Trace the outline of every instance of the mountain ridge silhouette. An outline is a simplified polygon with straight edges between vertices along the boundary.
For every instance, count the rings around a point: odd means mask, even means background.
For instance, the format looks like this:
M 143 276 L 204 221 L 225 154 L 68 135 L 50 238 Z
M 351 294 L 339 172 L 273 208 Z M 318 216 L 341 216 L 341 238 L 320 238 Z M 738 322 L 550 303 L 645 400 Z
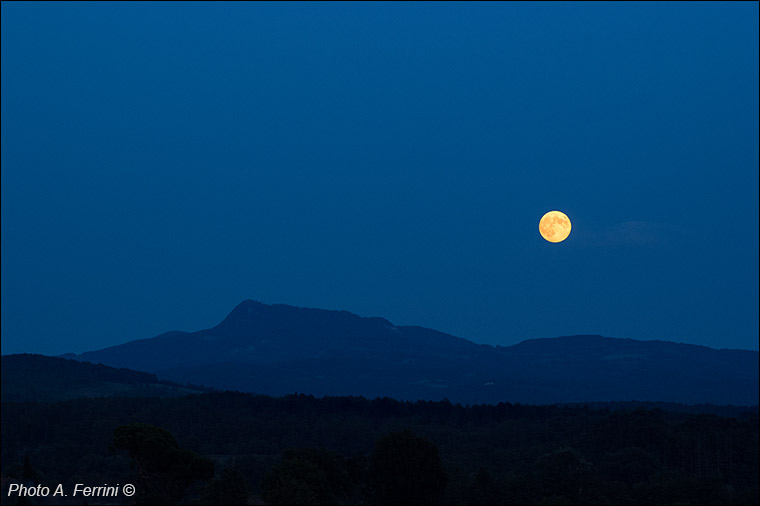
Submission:
M 194 332 L 167 332 L 159 335 L 77 355 L 67 354 L 67 358 L 155 373 L 161 379 L 278 396 L 295 392 L 319 395 L 387 396 L 405 400 L 448 400 L 468 404 L 506 402 L 543 403 L 597 401 L 651 401 L 756 405 L 758 401 L 758 352 L 746 350 L 719 350 L 699 345 L 587 335 L 532 339 L 510 346 L 487 346 L 431 329 L 415 326 L 396 326 L 382 317 L 361 317 L 350 312 L 299 307 L 246 300 L 237 305 L 217 326 Z

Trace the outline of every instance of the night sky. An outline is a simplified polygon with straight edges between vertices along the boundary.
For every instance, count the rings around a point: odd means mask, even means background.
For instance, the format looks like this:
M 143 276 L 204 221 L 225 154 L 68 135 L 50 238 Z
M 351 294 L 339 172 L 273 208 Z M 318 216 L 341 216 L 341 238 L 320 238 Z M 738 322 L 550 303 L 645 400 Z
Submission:
M 482 343 L 509 345 L 526 339 L 586 333 L 637 339 L 660 339 L 725 348 L 758 349 L 758 2 L 595 3 L 66 3 L 2 2 L 2 353 L 61 353 L 96 349 L 173 330 L 193 331 L 214 326 L 243 299 L 349 311 L 365 316 L 383 316 L 398 325 L 422 325 Z M 553 208 L 568 214 L 574 227 L 568 240 L 553 245 L 539 237 L 538 219 Z

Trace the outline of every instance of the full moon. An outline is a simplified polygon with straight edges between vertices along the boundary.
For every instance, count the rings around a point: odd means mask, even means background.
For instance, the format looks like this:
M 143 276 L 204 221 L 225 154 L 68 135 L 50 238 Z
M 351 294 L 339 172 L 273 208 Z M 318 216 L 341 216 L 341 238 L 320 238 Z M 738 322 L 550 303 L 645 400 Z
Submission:
M 540 220 L 539 225 L 539 231 L 542 237 L 549 242 L 556 243 L 564 241 L 569 235 L 571 231 L 571 223 L 567 215 L 559 211 L 548 211 Z

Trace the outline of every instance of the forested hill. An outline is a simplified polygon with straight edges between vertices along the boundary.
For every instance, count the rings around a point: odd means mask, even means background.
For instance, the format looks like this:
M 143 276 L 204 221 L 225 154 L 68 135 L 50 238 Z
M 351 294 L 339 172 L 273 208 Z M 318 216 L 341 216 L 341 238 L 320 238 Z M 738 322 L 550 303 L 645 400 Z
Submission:
M 265 304 L 248 299 L 237 306 L 225 319 L 213 328 L 192 332 L 172 332 L 70 357 L 70 358 L 156 373 L 159 378 L 217 388 L 279 396 L 297 392 L 321 396 L 328 395 L 385 396 L 405 400 L 448 400 L 465 404 L 512 402 L 539 404 L 599 401 L 646 401 L 756 405 L 760 395 L 757 351 L 716 349 L 666 341 L 643 341 L 588 335 L 529 340 L 510 347 L 482 345 L 434 330 L 415 326 L 397 326 L 382 317 L 361 317 L 348 312 Z
M 197 388 L 190 388 L 166 381 L 159 381 L 155 374 L 108 366 L 33 354 L 19 354 L 0 356 L 0 373 L 2 377 L 2 398 L 4 402 L 19 402 L 23 401 L 42 402 L 56 401 L 82 397 L 126 396 L 135 397 L 170 397 L 202 392 Z

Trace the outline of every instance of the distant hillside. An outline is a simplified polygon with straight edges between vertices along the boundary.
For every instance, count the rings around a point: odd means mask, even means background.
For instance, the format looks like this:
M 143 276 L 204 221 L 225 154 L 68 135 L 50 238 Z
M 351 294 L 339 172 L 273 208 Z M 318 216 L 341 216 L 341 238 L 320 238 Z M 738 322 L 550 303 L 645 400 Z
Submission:
M 248 300 L 240 304 L 216 327 L 191 333 L 173 332 L 75 356 L 80 360 L 152 372 L 164 379 L 242 391 L 276 395 L 298 392 L 316 395 L 354 395 L 433 400 L 447 399 L 465 404 L 513 402 L 545 404 L 567 402 L 606 401 L 646 401 L 751 405 L 758 405 L 758 351 L 722 350 L 663 341 L 641 341 L 594 336 L 577 336 L 530 340 L 508 347 L 482 345 L 430 329 L 412 326 L 396 326 L 382 318 L 365 318 L 346 312 L 263 304 Z
M 65 400 L 82 397 L 105 397 L 116 396 L 139 397 L 173 397 L 202 392 L 201 390 L 188 388 L 165 381 L 160 383 L 155 374 L 135 371 L 127 369 L 117 369 L 103 365 L 40 355 L 20 354 L 0 356 L 0 373 L 2 377 L 2 401 L 7 402 L 48 402 Z

